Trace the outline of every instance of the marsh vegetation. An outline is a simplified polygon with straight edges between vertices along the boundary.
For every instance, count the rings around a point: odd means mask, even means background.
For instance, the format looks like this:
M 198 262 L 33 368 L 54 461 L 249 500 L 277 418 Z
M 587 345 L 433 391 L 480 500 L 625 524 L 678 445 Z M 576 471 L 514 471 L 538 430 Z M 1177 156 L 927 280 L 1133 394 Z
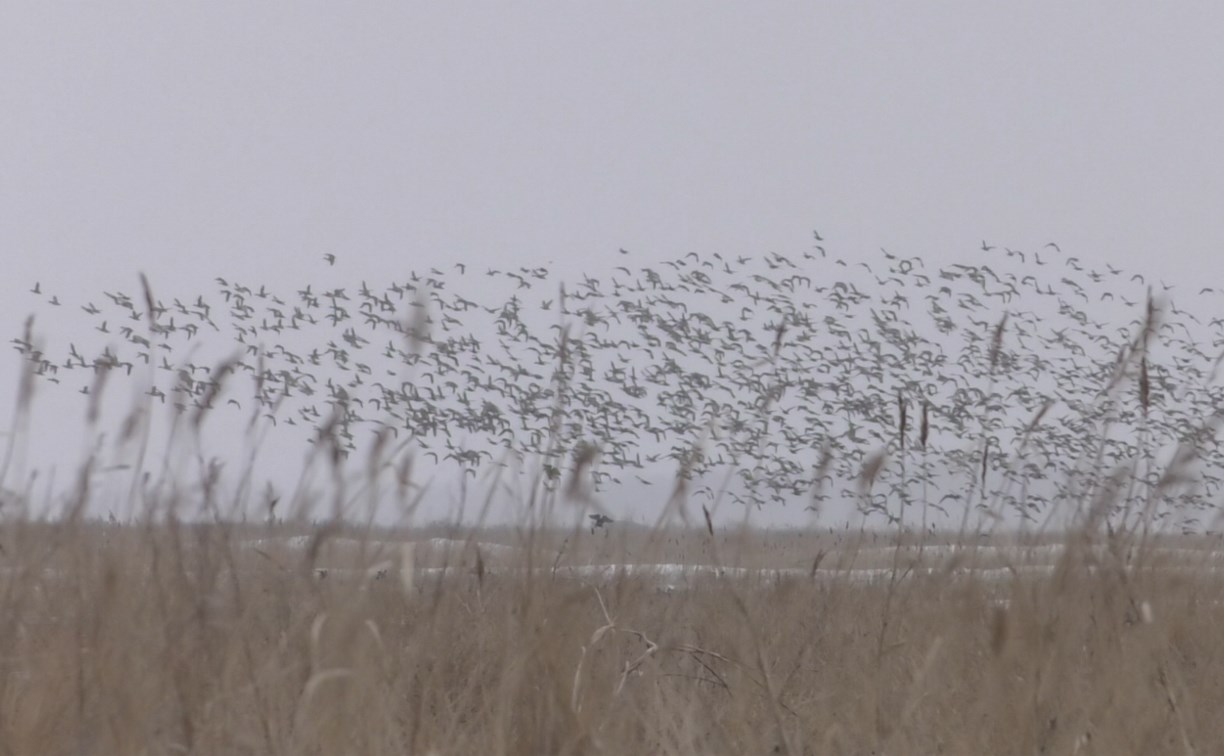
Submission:
M 1091 270 L 1055 248 L 1030 253 L 982 247 L 983 261 L 928 271 L 918 258 L 847 264 L 818 246 L 800 259 L 690 257 L 561 285 L 543 269 L 416 272 L 387 288 L 304 285 L 292 295 L 218 278 L 218 302 L 199 292 L 162 301 L 142 276 L 141 290 L 79 305 L 109 343 L 93 352 L 77 338 L 48 342 L 31 321 L 14 341 L 25 366 L 0 482 L 5 488 L 0 535 L 0 753 L 814 754 L 1213 753 L 1224 749 L 1213 718 L 1221 703 L 1219 492 L 1214 338 L 1224 321 L 1204 319 L 1134 273 Z M 69 483 L 49 487 L 13 464 L 40 393 L 82 399 L 84 457 Z M 659 518 L 642 525 L 607 516 L 619 485 L 654 465 L 670 469 Z M 426 478 L 445 465 L 472 496 L 463 522 L 421 518 Z M 304 448 L 300 486 L 256 485 L 267 438 Z M 739 516 L 782 505 L 811 508 L 809 528 L 771 531 Z M 98 421 L 108 390 L 132 379 L 141 396 L 112 431 Z M 242 442 L 209 449 L 207 425 L 236 418 Z M 492 516 L 510 497 L 523 519 L 507 523 Z M 832 521 L 829 508 L 848 504 L 853 515 Z

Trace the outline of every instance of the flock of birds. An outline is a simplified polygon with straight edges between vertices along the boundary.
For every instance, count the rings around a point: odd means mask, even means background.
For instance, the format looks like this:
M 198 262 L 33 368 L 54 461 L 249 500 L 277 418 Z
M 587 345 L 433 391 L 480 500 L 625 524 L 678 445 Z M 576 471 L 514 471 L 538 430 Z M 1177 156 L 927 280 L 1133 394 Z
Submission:
M 1094 270 L 1052 245 L 1032 253 L 982 244 L 969 262 L 928 269 L 922 259 L 881 252 L 879 259 L 852 262 L 829 255 L 817 233 L 813 249 L 798 256 L 688 255 L 653 266 L 613 266 L 603 275 L 562 283 L 545 267 L 429 269 L 383 287 L 305 285 L 291 292 L 217 277 L 215 292 L 163 301 L 145 284 L 136 294 L 108 292 L 80 307 L 108 344 L 95 351 L 74 341 L 57 357 L 23 337 L 12 341 L 40 377 L 56 383 L 83 372 L 81 393 L 88 393 L 99 370 L 147 381 L 148 399 L 184 412 L 232 405 L 272 424 L 333 433 L 344 452 L 356 451 L 362 429 L 397 437 L 437 463 L 449 460 L 471 471 L 515 457 L 540 459 L 546 485 L 555 485 L 581 460 L 595 492 L 660 465 L 670 465 L 696 496 L 719 497 L 718 470 L 731 470 L 726 495 L 749 506 L 799 499 L 815 507 L 832 495 L 853 496 L 863 509 L 896 519 L 900 502 L 920 499 L 941 510 L 1005 505 L 1030 518 L 1100 482 L 1108 471 L 1136 459 L 1135 478 L 1150 489 L 1162 479 L 1153 450 L 1170 443 L 1191 444 L 1202 485 L 1171 490 L 1168 510 L 1191 508 L 1190 523 L 1220 489 L 1218 444 L 1207 420 L 1224 397 L 1215 380 L 1224 338 L 1224 318 L 1204 319 L 1173 304 L 1167 287 L 1114 267 Z M 238 353 L 233 359 L 206 364 L 194 350 L 220 342 Z M 217 392 L 224 374 L 249 374 L 254 389 Z M 1143 355 L 1134 352 L 1149 312 L 1149 296 L 1159 311 Z M 36 285 L 31 291 L 52 306 L 64 305 Z M 328 273 L 343 273 L 329 254 Z

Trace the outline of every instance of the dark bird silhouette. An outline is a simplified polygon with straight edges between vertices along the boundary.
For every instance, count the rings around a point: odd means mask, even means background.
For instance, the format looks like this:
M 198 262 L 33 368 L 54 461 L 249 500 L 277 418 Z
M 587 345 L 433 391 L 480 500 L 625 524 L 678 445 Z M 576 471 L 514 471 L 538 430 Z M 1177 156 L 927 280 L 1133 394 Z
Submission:
M 592 521 L 591 531 L 593 533 L 595 529 L 601 528 L 615 521 L 610 517 L 600 513 L 587 515 Z

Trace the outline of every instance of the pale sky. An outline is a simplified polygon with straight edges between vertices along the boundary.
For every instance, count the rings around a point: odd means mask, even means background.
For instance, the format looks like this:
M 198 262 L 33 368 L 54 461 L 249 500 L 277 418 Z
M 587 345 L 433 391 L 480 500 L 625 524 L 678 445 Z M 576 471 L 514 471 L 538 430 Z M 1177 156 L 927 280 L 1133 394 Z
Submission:
M 134 292 L 139 270 L 164 292 L 205 292 L 214 275 L 292 285 L 303 275 L 320 276 L 323 253 L 335 253 L 350 275 L 374 280 L 447 263 L 553 265 L 564 275 L 609 270 L 620 247 L 640 265 L 690 252 L 753 254 L 810 250 L 813 229 L 841 257 L 876 256 L 879 248 L 940 262 L 971 258 L 983 240 L 1028 250 L 1052 241 L 1092 264 L 1112 263 L 1191 287 L 1215 277 L 1224 243 L 1224 106 L 1223 6 L 1216 3 L 680 3 L 554 4 L 390 3 L 74 3 L 35 0 L 4 3 L 0 12 L 0 319 L 15 336 L 26 313 L 46 308 L 28 291 L 35 281 L 75 305 L 107 289 Z M 0 391 L 12 397 L 18 360 L 13 352 L 0 373 Z

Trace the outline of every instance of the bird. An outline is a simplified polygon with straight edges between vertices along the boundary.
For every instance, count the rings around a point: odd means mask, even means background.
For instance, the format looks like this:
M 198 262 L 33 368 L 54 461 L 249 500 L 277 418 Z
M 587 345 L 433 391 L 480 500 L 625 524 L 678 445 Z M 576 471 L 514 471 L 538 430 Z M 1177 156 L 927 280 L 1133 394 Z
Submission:
M 332 253 L 328 253 L 323 255 L 323 259 L 327 262 L 329 266 L 334 266 L 336 260 L 336 256 Z
M 614 522 L 614 520 L 610 517 L 601 513 L 589 514 L 588 516 L 592 521 L 591 531 L 593 534 L 595 530 L 603 527 Z

